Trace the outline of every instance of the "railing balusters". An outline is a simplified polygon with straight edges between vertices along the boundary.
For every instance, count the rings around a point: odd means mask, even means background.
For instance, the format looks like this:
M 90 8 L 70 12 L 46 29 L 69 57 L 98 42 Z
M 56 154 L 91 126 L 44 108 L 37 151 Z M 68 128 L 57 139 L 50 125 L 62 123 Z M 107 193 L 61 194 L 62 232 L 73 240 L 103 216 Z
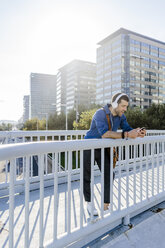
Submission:
M 113 147 L 111 147 L 110 150 L 110 213 L 112 213 L 113 209 Z
M 119 153 L 118 156 L 119 154 L 118 165 L 118 210 L 121 210 L 121 150 L 124 148 L 121 146 L 119 146 L 118 150 L 119 148 Z
M 68 160 L 67 155 L 68 157 L 67 152 L 66 150 L 65 153 L 65 171 L 69 170 L 68 169 Z M 67 135 L 65 135 L 65 139 L 67 142 Z
M 151 150 L 152 164 L 152 196 L 154 196 L 154 151 L 155 145 L 154 141 L 151 145 Z
M 5 183 L 9 182 L 8 181 L 8 174 L 9 170 L 8 166 L 8 162 L 9 161 L 5 160 Z
M 40 217 L 39 234 L 39 247 L 43 248 L 43 236 L 44 238 L 43 227 L 44 211 L 44 154 L 40 154 L 42 155 L 39 155 L 39 161 L 38 166 L 39 164 L 39 169 L 40 185 Z
M 104 148 L 101 148 L 101 218 L 103 218 L 104 210 Z
M 156 165 L 157 173 L 157 194 L 159 194 L 160 187 L 159 186 L 159 182 L 160 184 L 159 179 L 159 170 L 160 172 L 159 167 L 159 142 L 157 142 L 157 157 L 156 161 L 157 167 Z
M 134 198 L 133 196 L 134 200 L 133 198 L 134 201 L 134 204 L 136 204 L 136 155 L 137 147 L 138 146 L 134 145 L 134 153 L 133 168 L 133 182 L 134 180 L 133 184 L 133 188 L 134 192 L 133 191 Z
M 69 234 L 71 231 L 71 178 L 72 162 L 72 151 L 69 151 L 68 154 L 69 158 L 68 159 L 68 200 L 67 198 L 68 202 L 67 215 L 67 233 Z
M 54 243 L 57 238 L 57 229 L 58 217 L 57 212 L 58 214 L 58 154 L 57 152 L 53 154 L 52 153 L 53 158 L 53 162 L 51 163 L 53 163 L 54 177 L 54 216 L 53 231 L 53 237 Z
M 83 150 L 80 150 L 80 228 L 84 227 L 83 226 L 83 216 L 84 212 L 83 205 Z
M 60 220 L 58 216 L 59 212 L 58 206 L 59 202 L 58 195 L 59 174 L 63 181 L 67 179 L 68 185 L 66 212 L 67 220 L 64 224 L 69 238 L 73 236 L 74 231 L 73 226 L 81 232 L 81 228 L 84 231 L 88 223 L 83 206 L 84 201 L 83 196 L 83 149 L 91 149 L 91 193 L 92 213 L 95 200 L 95 176 L 94 155 L 96 147 L 98 148 L 101 142 L 101 170 L 99 185 L 97 193 L 100 193 L 99 203 L 101 220 L 97 223 L 104 221 L 104 213 L 103 209 L 104 205 L 104 148 L 110 146 L 110 158 L 111 162 L 110 169 L 110 211 L 113 221 L 118 214 L 121 215 L 121 210 L 127 212 L 134 210 L 138 211 L 141 207 L 145 207 L 149 204 L 154 204 L 154 201 L 158 201 L 164 197 L 165 157 L 165 138 L 161 137 L 154 138 L 149 136 L 148 139 L 127 140 L 123 147 L 123 141 L 113 141 L 113 143 L 101 140 L 99 142 L 95 140 L 89 141 L 84 145 L 84 141 L 73 141 L 67 142 L 61 140 L 56 147 L 56 141 L 49 146 L 52 157 L 53 175 L 44 175 L 44 170 L 49 150 L 44 144 L 44 142 L 33 144 L 24 144 L 21 146 L 13 144 L 14 153 L 10 157 L 9 209 L 9 248 L 14 247 L 14 235 L 17 231 L 18 222 L 14 223 L 14 195 L 17 189 L 20 185 L 19 183 L 25 184 L 25 229 L 24 246 L 29 247 L 30 240 L 29 233 L 29 198 L 30 184 L 32 181 L 32 188 L 35 181 L 40 180 L 40 196 L 39 241 L 39 246 L 44 247 L 44 227 L 47 231 L 47 217 L 44 226 L 44 179 L 47 186 L 49 178 L 54 187 L 54 203 L 52 204 L 54 208 L 53 227 L 53 241 L 55 245 L 62 238 L 57 235 L 61 234 L 61 230 L 58 226 Z M 72 220 L 72 181 L 75 175 L 80 172 L 80 200 L 78 208 L 80 207 L 80 214 L 77 215 L 77 205 L 73 206 L 75 220 L 74 224 Z M 113 186 L 113 146 L 118 147 L 119 155 L 119 159 L 115 170 L 117 175 Z M 19 158 L 23 158 L 24 174 L 24 180 L 21 182 L 20 178 L 15 178 L 16 174 L 16 168 Z M 31 178 L 28 176 L 33 172 L 32 165 L 32 159 L 35 153 L 38 158 L 39 177 Z M 65 173 L 58 173 L 58 167 L 61 162 L 59 159 L 60 153 L 65 157 Z M 72 160 L 73 154 L 76 159 L 76 169 L 79 162 L 81 168 L 72 176 Z M 0 148 L 0 157 L 2 162 L 8 157 L 3 155 L 3 145 Z M 23 148 L 27 148 L 21 155 L 19 150 Z M 94 219 L 93 214 L 91 214 L 91 223 Z M 73 196 L 73 202 L 74 202 L 77 190 Z M 128 169 L 133 167 L 133 172 Z M 19 244 L 18 238 L 15 242 Z M 35 139 L 40 136 L 34 136 Z M 49 210 L 51 209 L 51 205 L 49 205 Z M 79 235 L 77 231 L 75 235 Z M 124 198 L 126 195 L 126 202 Z M 139 199 L 135 196 L 138 195 Z M 121 169 L 126 170 L 126 172 Z
M 59 172 L 61 172 L 61 152 L 59 152 L 58 155 L 58 160 L 59 168 Z M 59 136 L 58 139 L 61 140 L 61 136 Z
M 30 165 L 31 163 L 30 175 L 32 178 L 33 174 L 33 156 L 30 156 L 30 160 L 31 162 Z M 30 138 L 30 142 L 32 142 L 32 135 Z
M 30 173 L 29 169 L 30 163 L 29 156 L 26 156 L 26 164 L 25 179 L 25 248 L 28 248 L 29 246 L 29 171 Z
M 164 181 L 165 174 L 164 176 L 165 172 L 165 167 L 164 162 L 165 164 L 164 155 L 165 151 L 164 147 L 165 149 L 164 143 L 165 143 L 163 140 L 162 143 L 162 192 L 163 192 L 165 188 L 164 187 L 164 183 L 165 179 Z
M 149 170 L 148 162 L 149 156 L 149 143 L 147 143 L 146 146 L 146 198 L 148 201 L 149 195 L 149 184 L 148 186 L 149 182 L 149 172 L 148 174 Z
M 92 209 L 91 214 L 91 220 L 92 222 L 94 217 L 93 216 L 94 202 L 94 149 L 91 149 L 91 205 Z
M 127 145 L 125 146 L 126 160 L 126 206 L 128 209 L 129 205 L 129 145 Z
M 142 202 L 143 194 L 143 184 L 142 169 L 143 169 L 142 166 L 142 157 L 143 149 L 142 151 L 143 146 L 144 145 L 140 144 L 140 152 L 139 150 L 140 154 L 140 202 Z
M 15 164 L 16 159 L 12 159 L 11 161 L 10 159 L 10 176 L 9 193 L 9 248 L 13 248 L 14 246 L 14 192 L 15 194 L 14 190 L 14 186 L 15 172 Z

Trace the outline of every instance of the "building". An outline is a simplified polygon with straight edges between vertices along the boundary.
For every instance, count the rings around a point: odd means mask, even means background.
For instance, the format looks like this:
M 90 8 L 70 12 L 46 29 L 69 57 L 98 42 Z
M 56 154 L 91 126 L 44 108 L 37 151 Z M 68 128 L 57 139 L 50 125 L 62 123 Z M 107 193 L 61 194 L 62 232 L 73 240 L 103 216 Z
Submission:
M 78 113 L 78 107 L 79 105 L 83 105 L 87 107 L 91 105 L 93 103 L 95 103 L 96 95 L 96 64 L 91 62 L 84 61 L 78 60 L 74 60 L 69 63 L 58 70 L 57 77 L 57 93 L 56 97 L 57 103 L 56 101 L 57 107 L 57 112 L 60 113 L 65 110 L 65 109 L 67 105 L 67 111 L 71 109 L 75 109 Z
M 130 105 L 133 107 L 138 106 L 142 109 L 148 108 L 153 103 L 165 103 L 165 42 L 160 41 L 134 32 L 121 28 L 109 36 L 98 43 L 99 46 L 97 50 L 97 75 L 96 98 L 96 102 L 99 104 L 104 104 L 110 101 L 112 95 L 118 92 L 122 92 L 128 94 L 130 98 Z
M 25 95 L 23 98 L 23 123 L 25 123 L 28 119 L 29 121 L 29 104 L 30 96 L 29 95 Z
M 54 113 L 56 109 L 55 102 L 56 104 L 56 75 L 43 74 L 37 73 L 31 73 L 30 78 L 30 119 L 37 117 L 37 118 L 41 119 L 45 118 L 47 119 L 49 115 Z

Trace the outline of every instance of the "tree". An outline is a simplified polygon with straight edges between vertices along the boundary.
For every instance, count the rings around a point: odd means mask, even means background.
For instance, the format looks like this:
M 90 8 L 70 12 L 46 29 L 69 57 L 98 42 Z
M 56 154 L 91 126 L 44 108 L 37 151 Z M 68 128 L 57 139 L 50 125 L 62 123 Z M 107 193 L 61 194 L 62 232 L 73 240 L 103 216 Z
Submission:
M 127 121 L 132 128 L 135 128 L 145 126 L 145 121 L 143 115 L 143 113 L 139 107 L 135 107 L 137 108 L 128 108 L 127 112 L 125 113 L 127 120 Z
M 24 131 L 31 130 L 38 130 L 36 129 L 41 130 L 45 130 L 46 128 L 46 121 L 45 119 L 39 120 L 38 118 L 34 118 L 30 120 L 27 120 L 23 125 L 23 129 Z
M 97 109 L 95 108 L 96 109 L 89 110 L 81 113 L 79 123 L 76 123 L 76 121 L 74 121 L 73 126 L 74 129 L 82 130 L 86 130 L 89 129 L 91 124 L 92 118 Z
M 0 126 L 0 131 L 8 131 L 12 130 L 12 125 L 10 123 L 4 124 L 6 123 L 2 123 Z
M 151 104 L 153 105 L 149 108 L 145 110 L 144 114 L 145 126 L 149 129 L 156 129 L 158 130 L 165 129 L 165 104 Z
M 66 129 L 65 122 L 66 118 L 65 120 L 66 117 L 64 113 L 63 112 L 59 115 L 56 113 L 49 116 L 48 123 L 48 128 L 51 130 L 64 130 Z

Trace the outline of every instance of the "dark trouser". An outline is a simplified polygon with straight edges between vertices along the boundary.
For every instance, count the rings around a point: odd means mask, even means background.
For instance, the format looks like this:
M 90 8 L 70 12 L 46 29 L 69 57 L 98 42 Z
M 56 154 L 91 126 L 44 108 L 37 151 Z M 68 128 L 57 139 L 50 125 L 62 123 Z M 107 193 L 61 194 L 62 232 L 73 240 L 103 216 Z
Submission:
M 84 151 L 83 170 L 83 178 L 84 176 L 83 183 L 83 190 L 85 201 L 91 202 L 91 190 L 90 186 L 91 180 L 91 150 L 86 150 Z M 110 203 L 110 157 L 109 153 L 110 149 L 106 148 L 104 150 L 104 203 Z M 95 149 L 94 152 L 94 159 L 97 163 L 99 167 L 99 168 L 101 172 L 101 149 Z M 114 172 L 113 174 L 113 180 L 114 178 Z

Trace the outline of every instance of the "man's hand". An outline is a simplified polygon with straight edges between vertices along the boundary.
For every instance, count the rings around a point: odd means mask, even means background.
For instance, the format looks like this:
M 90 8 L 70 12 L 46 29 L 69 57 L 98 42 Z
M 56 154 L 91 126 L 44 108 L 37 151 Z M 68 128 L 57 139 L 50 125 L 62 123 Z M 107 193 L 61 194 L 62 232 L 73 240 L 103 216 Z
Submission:
M 138 132 L 138 137 L 142 137 L 143 138 L 146 134 L 146 129 L 142 128 L 144 129 L 140 129 Z
M 128 132 L 128 138 L 133 138 L 133 139 L 141 136 L 139 136 L 140 128 L 136 128 L 138 129 L 134 129 Z

